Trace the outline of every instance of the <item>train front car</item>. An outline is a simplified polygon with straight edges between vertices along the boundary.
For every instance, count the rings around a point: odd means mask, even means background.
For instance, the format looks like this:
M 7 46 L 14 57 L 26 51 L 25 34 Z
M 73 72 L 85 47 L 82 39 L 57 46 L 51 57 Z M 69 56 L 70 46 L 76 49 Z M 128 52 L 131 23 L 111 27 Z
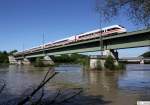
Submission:
M 102 35 L 105 36 L 110 36 L 115 35 L 121 33 L 123 33 L 127 31 L 123 26 L 119 25 L 114 25 L 107 27 L 103 28 L 104 31 Z
M 108 36 L 115 35 L 121 33 L 123 33 L 127 31 L 123 26 L 119 25 L 113 25 L 111 26 L 100 29 L 97 29 L 92 31 L 81 34 L 76 36 L 76 41 L 83 41 L 91 39 L 100 37 L 101 34 L 103 37 Z
M 127 30 L 124 26 L 120 25 L 117 26 L 120 28 L 119 34 L 120 33 L 126 33 L 127 31 Z

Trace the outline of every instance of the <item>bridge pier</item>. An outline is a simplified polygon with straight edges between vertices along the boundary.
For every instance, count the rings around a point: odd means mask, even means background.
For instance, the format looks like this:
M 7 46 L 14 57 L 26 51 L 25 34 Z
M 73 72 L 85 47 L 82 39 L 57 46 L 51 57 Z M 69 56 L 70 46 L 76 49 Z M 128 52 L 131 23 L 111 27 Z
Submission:
M 9 63 L 12 64 L 17 64 L 21 65 L 22 64 L 27 65 L 31 64 L 30 60 L 26 58 L 16 60 L 14 56 L 10 56 L 8 57 L 9 59 Z
M 17 60 L 17 64 L 20 65 L 24 64 L 23 63 L 23 61 L 21 60 Z
M 111 55 L 114 59 L 114 64 L 116 65 L 120 64 L 118 62 L 118 58 L 119 60 L 117 49 L 115 52 L 112 48 L 111 50 L 104 50 L 103 52 L 103 56 L 91 56 L 90 59 L 90 69 L 96 69 L 98 65 L 101 65 L 101 68 L 104 69 L 105 69 L 105 66 L 104 65 L 107 57 Z
M 50 56 L 44 56 L 42 62 L 46 65 L 53 65 L 54 63 Z
M 26 65 L 30 65 L 31 63 L 29 59 L 25 58 L 22 60 L 22 64 Z
M 103 52 L 103 56 L 106 56 L 107 57 L 111 55 L 114 59 L 118 61 L 119 57 L 118 56 L 118 51 L 113 49 L 109 49 L 111 50 L 104 50 Z
M 90 59 L 90 69 L 95 70 L 93 69 L 98 69 L 99 64 L 103 70 L 105 67 L 104 68 L 105 58 L 101 56 L 98 56 L 94 55 L 96 56 L 91 56 Z
M 10 56 L 8 57 L 9 59 L 9 63 L 12 64 L 17 64 L 17 61 L 14 56 Z
M 106 58 L 111 55 L 114 59 L 114 64 L 117 65 L 119 64 L 118 59 L 119 61 L 118 51 L 113 49 L 109 49 L 111 50 L 104 50 L 103 52 L 103 56 L 107 57 Z
M 140 64 L 144 64 L 144 60 L 142 60 L 144 59 L 140 60 Z

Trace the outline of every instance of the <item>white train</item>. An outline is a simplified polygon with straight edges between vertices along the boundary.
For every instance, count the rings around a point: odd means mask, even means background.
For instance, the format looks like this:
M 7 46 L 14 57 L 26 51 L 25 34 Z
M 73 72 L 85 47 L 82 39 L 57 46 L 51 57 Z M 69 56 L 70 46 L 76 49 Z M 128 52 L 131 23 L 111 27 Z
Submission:
M 97 38 L 101 35 L 104 37 L 115 35 L 121 33 L 125 33 L 127 31 L 123 26 L 119 25 L 114 25 L 100 29 L 98 29 L 84 33 L 78 35 L 72 36 L 68 38 L 66 38 L 52 42 L 50 42 L 44 45 L 45 46 L 41 45 L 37 47 L 32 48 L 24 51 L 24 53 L 33 52 L 35 52 L 39 50 L 42 50 L 44 46 L 45 49 L 53 47 L 66 45 L 72 43 L 80 41 L 83 41 Z
M 114 25 L 100 29 L 98 29 L 84 33 L 77 35 L 67 38 L 59 40 L 56 41 L 51 43 L 52 44 L 46 45 L 46 48 L 57 46 L 60 46 L 72 43 L 72 42 L 76 42 L 81 41 L 88 40 L 99 37 L 101 35 L 104 37 L 113 35 L 126 32 L 127 31 L 123 26 L 119 25 Z
M 123 26 L 119 25 L 114 25 L 112 26 L 111 26 L 100 29 L 95 30 L 81 34 L 77 36 L 77 40 L 80 41 L 87 40 L 99 37 L 100 35 L 104 36 L 102 37 L 109 36 L 117 34 L 126 32 L 126 30 Z

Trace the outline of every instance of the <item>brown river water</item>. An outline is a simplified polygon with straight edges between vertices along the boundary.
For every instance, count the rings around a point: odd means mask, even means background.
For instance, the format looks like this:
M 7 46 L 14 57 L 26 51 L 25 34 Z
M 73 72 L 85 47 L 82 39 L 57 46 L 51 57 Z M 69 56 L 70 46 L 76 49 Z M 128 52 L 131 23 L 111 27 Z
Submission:
M 69 105 L 136 105 L 137 101 L 150 101 L 150 65 L 138 64 L 129 64 L 131 65 L 126 65 L 126 70 L 118 71 L 92 71 L 84 70 L 82 66 L 78 65 L 61 65 L 57 67 L 54 68 L 55 71 L 60 72 L 51 80 L 49 81 L 45 87 L 46 90 L 52 91 L 59 88 L 64 89 L 74 87 L 82 87 L 84 91 L 82 93 L 69 103 L 66 104 Z M 10 66 L 4 66 L 0 67 L 0 81 L 4 80 L 6 82 L 6 86 L 2 93 L 0 95 L 0 105 L 2 105 L 1 103 L 12 99 L 15 97 L 19 96 L 26 93 L 30 91 L 38 85 L 44 77 L 49 68 L 41 68 L 30 66 L 8 65 Z

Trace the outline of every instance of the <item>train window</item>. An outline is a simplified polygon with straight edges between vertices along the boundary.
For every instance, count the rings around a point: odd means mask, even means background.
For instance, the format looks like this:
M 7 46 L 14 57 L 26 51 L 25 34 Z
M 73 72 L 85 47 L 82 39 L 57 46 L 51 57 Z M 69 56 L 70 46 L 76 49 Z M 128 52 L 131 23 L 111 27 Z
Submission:
M 115 27 L 113 28 L 107 29 L 107 31 L 115 30 L 116 29 L 121 29 L 117 27 Z
M 51 45 L 52 44 L 48 44 L 44 46 L 46 46 L 46 47 Z
M 52 43 L 55 44 L 62 43 L 66 41 L 69 41 L 67 40 L 63 40 L 58 42 Z
M 88 34 L 84 35 L 78 37 L 80 38 L 92 35 L 93 34 Z
M 104 31 L 105 33 L 105 30 L 101 30 L 103 31 L 99 31 L 103 33 Z
M 99 34 L 99 32 L 95 32 L 95 34 Z
M 120 27 L 124 28 L 126 28 L 121 25 L 119 25 Z

